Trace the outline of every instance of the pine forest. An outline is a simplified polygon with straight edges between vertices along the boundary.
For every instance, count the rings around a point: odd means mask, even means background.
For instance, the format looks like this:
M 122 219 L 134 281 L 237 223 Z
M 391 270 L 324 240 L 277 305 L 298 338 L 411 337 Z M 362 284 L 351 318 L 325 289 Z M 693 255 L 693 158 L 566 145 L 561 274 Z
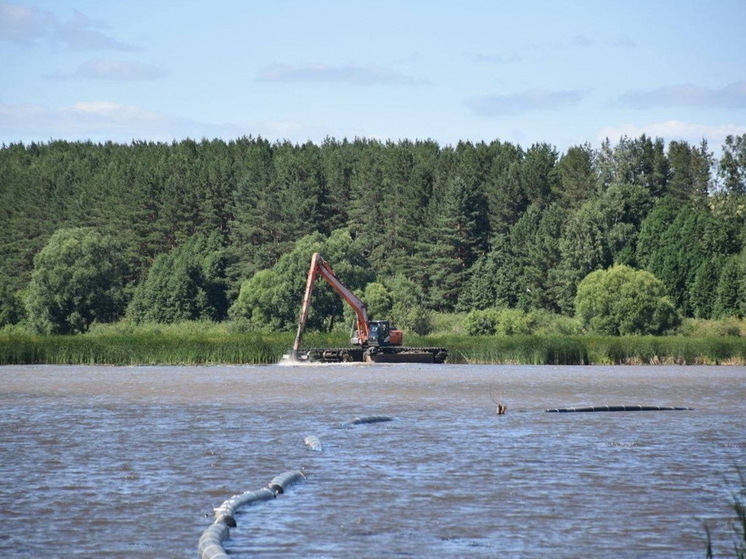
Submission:
M 122 322 L 236 321 L 247 330 L 291 331 L 295 326 L 311 253 L 321 252 L 341 279 L 364 299 L 372 315 L 394 319 L 403 328 L 427 335 L 434 315 L 460 314 L 467 317 L 468 333 L 509 333 L 518 321 L 550 316 L 554 324 L 607 334 L 666 334 L 688 319 L 742 319 L 746 311 L 746 135 L 728 137 L 716 156 L 710 146 L 643 136 L 575 146 L 562 153 L 548 143 L 524 147 L 499 141 L 442 146 L 433 141 L 326 140 L 319 145 L 268 141 L 261 138 L 119 144 L 57 141 L 4 145 L 0 151 L 0 326 L 50 334 L 82 333 L 99 323 Z M 330 290 L 319 289 L 309 326 L 320 332 L 348 327 L 349 312 Z M 641 308 L 635 317 L 616 317 L 604 293 Z

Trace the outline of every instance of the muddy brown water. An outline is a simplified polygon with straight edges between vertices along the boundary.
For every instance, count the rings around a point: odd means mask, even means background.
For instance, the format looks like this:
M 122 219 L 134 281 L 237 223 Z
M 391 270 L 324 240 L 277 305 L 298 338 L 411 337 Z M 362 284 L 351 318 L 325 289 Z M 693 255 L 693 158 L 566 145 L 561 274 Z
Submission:
M 704 558 L 706 521 L 712 529 L 716 556 L 732 556 L 731 491 L 737 488 L 736 467 L 746 465 L 746 367 L 573 367 L 442 365 L 329 365 L 321 366 L 172 367 L 0 366 L 0 557 L 109 557 L 114 558 L 197 557 L 197 542 L 217 506 L 236 492 L 260 489 L 279 473 L 300 468 L 308 478 L 275 500 L 242 509 L 225 545 L 232 557 L 613 557 Z M 692 411 L 545 414 L 546 408 L 604 404 L 690 406 Z M 370 415 L 391 415 L 395 421 L 348 426 L 351 418 Z M 490 392 L 499 393 L 509 409 L 503 417 L 495 414 Z M 324 451 L 313 452 L 303 444 L 308 435 L 318 436 Z

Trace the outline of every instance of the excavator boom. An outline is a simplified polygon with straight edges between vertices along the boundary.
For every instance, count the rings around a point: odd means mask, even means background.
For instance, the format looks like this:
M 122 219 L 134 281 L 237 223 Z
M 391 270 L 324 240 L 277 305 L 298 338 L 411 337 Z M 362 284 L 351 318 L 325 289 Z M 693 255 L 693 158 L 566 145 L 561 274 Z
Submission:
M 299 321 L 298 329 L 293 348 L 296 353 L 300 348 L 310 306 L 314 284 L 318 278 L 322 277 L 343 300 L 349 304 L 356 313 L 357 321 L 356 344 L 365 345 L 369 336 L 369 321 L 366 308 L 363 302 L 336 277 L 330 265 L 318 253 L 312 255 Z
M 360 362 L 364 361 L 401 363 L 405 362 L 428 363 L 444 363 L 447 357 L 447 349 L 440 347 L 402 347 L 402 332 L 396 329 L 386 320 L 370 320 L 364 303 L 336 277 L 330 265 L 317 252 L 312 255 L 292 355 L 287 358 L 298 361 L 338 363 L 339 362 Z M 311 348 L 301 349 L 302 340 L 310 308 L 314 284 L 319 278 L 323 278 L 332 288 L 354 311 L 356 315 L 357 328 L 355 334 L 351 340 L 353 347 L 345 348 Z

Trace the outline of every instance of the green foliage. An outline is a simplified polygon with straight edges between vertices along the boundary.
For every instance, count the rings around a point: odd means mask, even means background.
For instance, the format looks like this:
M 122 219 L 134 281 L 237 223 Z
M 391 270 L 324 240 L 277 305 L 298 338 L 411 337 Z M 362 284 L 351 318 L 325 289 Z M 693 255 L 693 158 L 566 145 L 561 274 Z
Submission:
M 365 288 L 364 294 L 362 298 L 366 305 L 367 311 L 370 317 L 374 318 L 383 317 L 387 317 L 391 315 L 393 304 L 393 299 L 387 288 L 382 283 L 376 282 L 371 282 Z
M 648 272 L 633 269 L 625 265 L 617 265 L 605 270 L 599 270 L 591 273 L 579 283 L 576 299 L 577 314 L 586 328 L 598 333 L 614 335 L 632 335 L 661 334 L 677 326 L 679 319 L 671 302 L 665 295 L 665 289 L 661 282 Z
M 482 310 L 475 310 L 466 315 L 464 326 L 465 332 L 470 335 L 497 335 L 501 336 L 532 335 L 554 336 L 559 335 L 572 336 L 580 334 L 580 328 L 578 322 L 574 319 L 542 310 L 528 312 L 518 309 L 500 308 L 502 309 L 493 308 Z
M 746 336 L 746 322 L 733 317 L 719 320 L 705 319 L 694 319 L 688 318 L 683 320 L 677 331 L 679 335 L 696 338 L 703 338 L 739 336 Z
M 724 219 L 708 209 L 699 209 L 689 204 L 679 204 L 669 199 L 663 199 L 643 223 L 637 250 L 639 264 L 662 281 L 675 306 L 686 316 L 710 317 L 703 314 L 715 308 L 715 291 L 697 292 L 694 286 L 712 285 L 719 282 L 718 277 L 705 278 L 702 274 L 715 274 L 716 270 L 704 271 L 701 266 L 713 261 L 717 270 L 723 258 L 738 253 L 742 247 L 741 232 L 744 225 L 737 219 Z
M 357 245 L 346 230 L 337 230 L 327 239 L 318 233 L 306 236 L 298 241 L 292 251 L 282 256 L 273 268 L 257 272 L 252 278 L 243 283 L 238 298 L 229 311 L 232 318 L 244 317 L 256 327 L 272 330 L 287 331 L 296 327 L 312 253 L 318 252 L 331 264 L 336 274 L 347 287 L 358 291 L 372 279 L 369 265 L 357 249 Z M 321 281 L 315 286 L 307 326 L 309 330 L 331 331 L 336 321 L 343 320 L 343 302 L 325 282 Z
M 531 318 L 532 334 L 539 336 L 577 336 L 582 334 L 582 327 L 580 323 L 576 318 L 554 313 L 542 309 L 530 312 Z
M 702 262 L 696 272 L 689 295 L 689 305 L 695 318 L 705 319 L 713 316 L 713 309 L 714 305 L 721 272 L 724 264 L 724 258 L 721 256 L 715 256 L 710 259 Z
M 226 317 L 228 305 L 226 295 L 225 274 L 226 260 L 218 238 L 214 235 L 210 237 L 195 236 L 181 246 L 168 253 L 161 254 L 155 260 L 145 280 L 137 287 L 127 313 L 128 317 L 137 322 L 154 322 L 167 323 L 188 320 L 221 320 Z
M 712 156 L 708 149 L 706 141 L 704 139 L 699 147 L 690 146 L 685 142 L 673 141 L 669 144 L 668 153 L 670 176 L 666 189 L 669 195 L 681 201 L 703 201 L 707 196 L 710 189 L 710 178 L 712 167 Z
M 475 310 L 468 313 L 465 318 L 464 327 L 466 334 L 472 336 L 478 336 L 495 335 L 497 326 L 499 310 L 491 307 L 491 309 Z
M 617 145 L 612 148 L 607 139 L 603 144 L 596 163 L 602 188 L 606 188 L 615 184 L 627 184 L 641 187 L 655 197 L 662 196 L 665 191 L 666 183 L 669 171 L 669 163 L 664 153 L 664 144 L 661 138 L 653 140 L 644 134 L 638 138 L 629 138 L 625 136 L 620 139 Z
M 120 322 L 112 324 L 93 323 L 88 333 L 78 336 L 43 336 L 31 335 L 16 328 L 0 329 L 0 364 L 47 363 L 136 365 L 147 364 L 165 364 L 276 363 L 292 344 L 292 333 L 265 333 L 254 331 L 247 332 L 230 321 L 222 323 L 202 322 L 186 322 L 169 324 Z M 725 337 L 712 335 L 712 330 L 697 330 L 696 337 L 613 337 L 558 335 L 504 336 L 470 336 L 443 329 L 442 325 L 464 316 L 437 316 L 440 336 L 420 337 L 412 334 L 406 337 L 408 345 L 448 347 L 450 363 L 598 364 L 714 364 L 723 363 L 746 365 L 746 337 Z M 307 339 L 310 347 L 334 347 L 346 344 L 346 335 L 309 333 Z M 707 321 L 711 328 L 720 323 Z M 741 326 L 746 334 L 746 327 L 741 320 Z M 738 321 L 730 319 L 733 324 L 738 326 Z
M 432 329 L 432 320 L 431 311 L 425 308 L 423 303 L 425 298 L 423 290 L 413 281 L 401 275 L 396 275 L 393 279 L 387 282 L 392 303 L 390 316 L 395 325 L 399 328 L 423 335 L 428 334 Z
M 725 140 L 723 151 L 718 170 L 718 174 L 721 180 L 726 193 L 733 195 L 746 195 L 746 134 L 736 136 L 728 135 Z
M 268 335 L 259 333 L 233 334 L 224 332 L 217 336 L 207 332 L 204 323 L 194 323 L 202 326 L 199 332 L 160 331 L 150 328 L 146 330 L 123 333 L 88 333 L 78 336 L 56 336 L 0 335 L 0 364 L 28 364 L 43 363 L 66 364 L 85 364 L 142 365 L 165 364 L 177 365 L 230 363 L 235 364 L 262 364 L 277 363 L 292 341 L 287 334 Z
M 58 230 L 34 259 L 34 270 L 26 296 L 26 310 L 29 324 L 33 330 L 43 333 L 70 334 L 85 332 L 93 321 L 109 322 L 120 318 L 126 305 L 125 280 L 127 276 L 127 261 L 121 245 L 117 240 L 88 227 Z
M 117 238 L 140 302 L 157 285 L 149 276 L 167 275 L 165 261 L 173 261 L 190 239 L 216 236 L 221 249 L 215 263 L 224 270 L 212 277 L 203 262 L 176 266 L 170 288 L 164 279 L 159 287 L 173 294 L 174 301 L 134 305 L 143 313 L 162 313 L 164 321 L 186 316 L 222 317 L 221 304 L 209 301 L 207 283 L 214 283 L 232 304 L 238 299 L 241 286 L 261 270 L 275 270 L 278 283 L 289 269 L 275 269 L 301 238 L 316 234 L 320 244 L 345 228 L 367 275 L 365 282 L 344 278 L 360 289 L 375 277 L 388 291 L 397 274 L 408 278 L 419 290 L 416 306 L 389 311 L 419 329 L 427 328 L 427 314 L 504 307 L 573 315 L 577 285 L 588 273 L 621 263 L 649 271 L 662 281 L 681 314 L 706 318 L 744 313 L 737 285 L 744 273 L 728 260 L 743 251 L 746 244 L 744 136 L 729 136 L 717 161 L 704 142 L 696 146 L 644 136 L 603 142 L 600 147 L 576 146 L 559 155 L 553 146 L 538 142 L 529 148 L 498 141 L 440 146 L 432 141 L 325 140 L 321 145 L 269 142 L 261 138 L 128 144 L 52 141 L 46 144 L 14 144 L 0 147 L 0 284 L 0 323 L 19 321 L 17 297 L 28 290 L 35 258 L 57 229 L 87 227 Z M 288 284 L 252 307 L 256 323 L 245 317 L 242 328 L 290 327 L 295 320 L 303 285 Z M 316 327 L 334 330 L 342 316 L 341 303 L 321 287 Z M 324 254 L 342 276 L 345 258 Z M 298 260 L 298 271 L 307 267 L 308 254 Z M 717 171 L 717 189 L 710 184 L 711 171 Z
M 721 269 L 715 293 L 715 298 L 712 316 L 719 318 L 734 317 L 743 318 L 746 314 L 746 268 L 743 256 L 733 255 L 726 260 Z
M 556 167 L 556 171 L 559 178 L 559 183 L 557 195 L 565 207 L 575 209 L 594 192 L 596 179 L 593 169 L 593 151 L 589 144 L 579 146 L 573 146 L 561 157 Z
M 25 314 L 23 306 L 23 301 L 19 295 L 13 288 L 7 280 L 4 281 L 0 280 L 0 328 L 10 325 L 18 324 L 23 318 Z

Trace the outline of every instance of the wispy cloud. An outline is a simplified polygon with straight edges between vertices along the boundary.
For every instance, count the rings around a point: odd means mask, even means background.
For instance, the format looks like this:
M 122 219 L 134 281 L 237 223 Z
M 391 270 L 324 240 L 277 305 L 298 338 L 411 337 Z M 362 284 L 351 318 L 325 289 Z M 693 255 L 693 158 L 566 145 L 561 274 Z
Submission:
M 57 74 L 50 76 L 53 79 L 60 79 L 62 80 L 80 78 L 87 79 L 95 79 L 115 81 L 129 81 L 152 80 L 160 78 L 168 74 L 162 67 L 139 62 L 130 61 L 99 59 L 93 59 L 82 64 L 76 71 L 71 74 Z
M 481 63 L 499 65 L 520 62 L 524 59 L 519 55 L 514 53 L 509 55 L 490 55 L 478 53 L 467 53 L 468 57 L 475 62 Z
M 57 109 L 35 104 L 0 105 L 0 128 L 3 132 L 3 141 L 25 141 L 29 139 L 44 140 L 51 138 L 77 139 L 82 138 L 101 139 L 166 138 L 177 136 L 176 132 L 184 129 L 186 121 L 164 113 L 149 110 L 139 106 L 118 104 L 106 101 L 83 101 Z
M 65 21 L 57 21 L 53 31 L 54 38 L 72 50 L 112 50 L 135 51 L 143 50 L 140 47 L 118 41 L 101 30 L 109 27 L 90 19 L 84 14 L 74 9 L 74 15 L 72 19 Z
M 619 100 L 621 105 L 637 109 L 644 109 L 660 107 L 683 106 L 707 108 L 742 109 L 746 108 L 746 81 L 739 81 L 727 85 L 721 88 L 710 88 L 692 84 L 672 85 L 649 90 L 643 90 L 631 91 L 621 96 Z
M 621 35 L 614 38 L 606 37 L 602 40 L 583 34 L 576 34 L 569 40 L 572 46 L 584 49 L 588 49 L 599 46 L 607 47 L 624 48 L 629 49 L 637 46 L 635 41 L 626 35 Z
M 582 34 L 578 34 L 572 37 L 572 44 L 575 46 L 585 48 L 591 47 L 595 45 L 595 41 L 591 38 Z
M 613 46 L 625 48 L 635 48 L 637 45 L 635 41 L 628 36 L 623 35 L 612 41 Z
M 42 142 L 54 139 L 130 142 L 135 139 L 169 142 L 186 138 L 222 138 L 227 140 L 246 135 L 261 136 L 271 140 L 287 140 L 300 143 L 310 140 L 320 142 L 326 137 L 337 135 L 352 137 L 364 135 L 364 130 L 350 128 L 341 130 L 299 121 L 268 120 L 264 121 L 219 123 L 200 121 L 135 105 L 126 105 L 103 100 L 81 101 L 64 107 L 54 108 L 36 104 L 0 105 L 0 143 L 29 142 L 33 141 Z
M 465 102 L 466 106 L 475 114 L 488 117 L 520 114 L 535 111 L 552 111 L 567 107 L 577 106 L 586 94 L 586 92 L 579 90 L 554 91 L 537 89 L 505 95 L 492 95 L 472 97 Z
M 407 76 L 389 68 L 373 65 L 368 66 L 315 64 L 297 65 L 274 64 L 266 67 L 260 71 L 257 77 L 260 81 L 287 82 L 344 83 L 363 86 L 378 85 L 422 84 L 427 82 Z
M 92 20 L 82 12 L 74 10 L 71 18 L 62 20 L 51 12 L 37 8 L 4 2 L 0 2 L 0 39 L 24 45 L 32 45 L 45 40 L 64 49 L 85 51 L 98 50 L 137 51 L 142 50 L 138 46 L 119 41 L 106 32 L 108 26 L 101 22 Z
M 49 34 L 54 25 L 54 15 L 36 8 L 14 4 L 0 2 L 0 39 L 8 41 L 23 43 L 31 43 Z

